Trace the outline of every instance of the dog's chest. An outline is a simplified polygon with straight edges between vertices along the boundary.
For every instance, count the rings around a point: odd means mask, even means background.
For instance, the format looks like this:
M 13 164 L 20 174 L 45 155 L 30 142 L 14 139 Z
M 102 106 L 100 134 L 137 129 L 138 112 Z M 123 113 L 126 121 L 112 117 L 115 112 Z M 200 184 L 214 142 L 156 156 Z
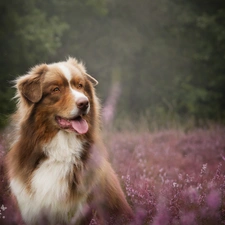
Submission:
M 51 160 L 46 160 L 34 173 L 31 182 L 31 188 L 33 195 L 35 199 L 42 202 L 46 204 L 55 204 L 52 202 L 64 201 L 68 198 L 69 192 L 69 186 L 68 179 L 73 170 L 73 164 L 71 163 L 64 164 L 66 163 L 55 162 Z
M 33 192 L 34 196 L 33 196 L 36 201 L 47 206 L 64 204 L 62 203 L 67 202 L 69 197 L 71 189 L 70 184 L 70 179 L 73 179 L 74 167 L 77 167 L 81 165 L 80 159 L 80 155 L 82 151 L 82 144 L 76 137 L 74 133 L 67 133 L 63 131 L 59 131 L 57 135 L 53 138 L 51 142 L 45 145 L 43 150 L 44 150 L 48 157 L 45 161 L 41 163 L 39 167 L 34 171 L 31 181 L 31 188 Z
M 28 190 L 26 184 L 16 179 L 12 179 L 10 184 L 13 192 L 17 198 L 23 216 L 29 224 L 35 216 L 36 218 L 42 213 L 47 211 L 48 216 L 53 218 L 58 217 L 66 219 L 69 212 L 79 212 L 86 197 L 85 192 L 80 192 L 76 202 L 70 199 L 71 187 L 69 180 L 73 177 L 74 167 L 81 166 L 80 155 L 82 151 L 82 144 L 73 133 L 67 133 L 60 130 L 57 135 L 53 138 L 51 142 L 45 145 L 43 149 L 47 155 L 47 159 L 40 164 L 29 179 L 29 186 Z

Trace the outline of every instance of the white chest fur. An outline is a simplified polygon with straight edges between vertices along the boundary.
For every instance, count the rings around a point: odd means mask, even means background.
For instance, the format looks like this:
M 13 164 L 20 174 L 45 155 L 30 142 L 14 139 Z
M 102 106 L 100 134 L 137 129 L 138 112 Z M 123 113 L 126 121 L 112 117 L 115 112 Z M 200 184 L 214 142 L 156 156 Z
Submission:
M 31 178 L 31 193 L 28 193 L 25 187 L 25 184 L 23 184 L 18 180 L 14 178 L 11 182 L 11 187 L 13 192 L 17 198 L 23 217 L 29 225 L 29 223 L 32 224 L 32 222 L 40 213 L 48 211 L 48 216 L 53 217 L 57 214 L 58 216 L 61 215 L 60 217 L 66 217 L 71 208 L 79 208 L 79 205 L 71 205 L 68 200 L 69 192 L 68 182 L 66 179 L 68 175 L 73 169 L 74 165 L 78 165 L 82 148 L 82 144 L 80 140 L 76 138 L 75 133 L 68 133 L 63 131 L 59 131 L 56 136 L 52 139 L 50 143 L 46 144 L 43 149 L 48 157 L 48 159 L 43 162 L 38 169 L 36 169 Z

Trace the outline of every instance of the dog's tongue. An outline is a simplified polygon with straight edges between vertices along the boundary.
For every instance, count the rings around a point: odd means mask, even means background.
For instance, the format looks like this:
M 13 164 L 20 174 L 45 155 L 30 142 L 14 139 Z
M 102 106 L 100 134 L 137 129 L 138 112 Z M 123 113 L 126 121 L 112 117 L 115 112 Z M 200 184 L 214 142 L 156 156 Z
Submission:
M 80 134 L 84 134 L 87 133 L 88 129 L 88 124 L 86 120 L 80 117 L 79 119 L 71 120 L 71 124 L 73 128 L 76 132 Z

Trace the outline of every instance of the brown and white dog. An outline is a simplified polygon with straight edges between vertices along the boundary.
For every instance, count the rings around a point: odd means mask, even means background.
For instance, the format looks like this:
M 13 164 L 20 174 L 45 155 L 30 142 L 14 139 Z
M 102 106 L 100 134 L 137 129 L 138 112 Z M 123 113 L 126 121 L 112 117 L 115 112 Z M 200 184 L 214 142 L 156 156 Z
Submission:
M 92 218 L 88 215 L 95 210 L 104 223 L 110 215 L 122 215 L 131 216 L 132 212 L 126 200 L 116 175 L 107 158 L 107 154 L 100 138 L 99 123 L 99 103 L 95 93 L 94 87 L 98 82 L 91 76 L 87 74 L 84 65 L 73 58 L 69 58 L 66 62 L 39 65 L 31 69 L 28 74 L 20 77 L 16 80 L 17 92 L 16 96 L 18 100 L 17 111 L 13 117 L 16 133 L 14 142 L 6 158 L 6 163 L 11 191 L 17 201 L 22 217 L 26 224 L 38 224 L 40 219 L 43 215 L 48 219 L 48 224 L 67 223 L 72 220 L 75 224 L 84 224 L 89 223 L 88 218 Z

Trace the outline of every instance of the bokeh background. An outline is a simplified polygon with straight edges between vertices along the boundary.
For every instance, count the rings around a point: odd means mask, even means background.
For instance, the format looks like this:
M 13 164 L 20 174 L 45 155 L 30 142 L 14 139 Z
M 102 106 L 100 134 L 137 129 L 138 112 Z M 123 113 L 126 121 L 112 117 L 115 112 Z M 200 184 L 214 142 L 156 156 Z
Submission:
M 9 149 L 10 137 L 9 115 L 15 110 L 15 102 L 13 98 L 15 91 L 12 87 L 12 82 L 17 76 L 26 74 L 29 69 L 37 64 L 63 61 L 69 56 L 75 57 L 84 62 L 89 73 L 99 81 L 97 92 L 102 102 L 103 132 L 104 141 L 109 152 L 109 159 L 121 182 L 122 187 L 135 214 L 134 221 L 126 225 L 195 225 L 202 224 L 206 225 L 225 224 L 225 74 L 225 0 L 219 0 L 99 0 L 0 0 L 0 7 L 0 205 L 0 225 L 24 225 L 20 218 L 20 214 L 11 198 L 4 168 L 4 157 Z M 90 225 L 98 225 L 98 218 L 94 215 Z M 43 216 L 40 220 L 40 225 L 48 225 Z
M 15 103 L 12 99 L 15 90 L 11 88 L 13 79 L 19 75 L 23 75 L 33 66 L 40 63 L 48 63 L 65 60 L 70 55 L 83 61 L 86 65 L 89 73 L 99 80 L 97 92 L 104 105 L 108 96 L 116 90 L 118 92 L 116 104 L 116 119 L 114 124 L 118 129 L 123 126 L 121 121 L 129 121 L 144 125 L 150 129 L 156 127 L 164 127 L 173 125 L 194 126 L 205 126 L 213 122 L 224 123 L 225 117 L 225 0 L 191 0 L 187 1 L 171 0 L 82 0 L 46 0 L 23 0 L 17 1 L 1 0 L 0 7 L 0 127 L 7 125 L 7 117 L 14 111 Z

